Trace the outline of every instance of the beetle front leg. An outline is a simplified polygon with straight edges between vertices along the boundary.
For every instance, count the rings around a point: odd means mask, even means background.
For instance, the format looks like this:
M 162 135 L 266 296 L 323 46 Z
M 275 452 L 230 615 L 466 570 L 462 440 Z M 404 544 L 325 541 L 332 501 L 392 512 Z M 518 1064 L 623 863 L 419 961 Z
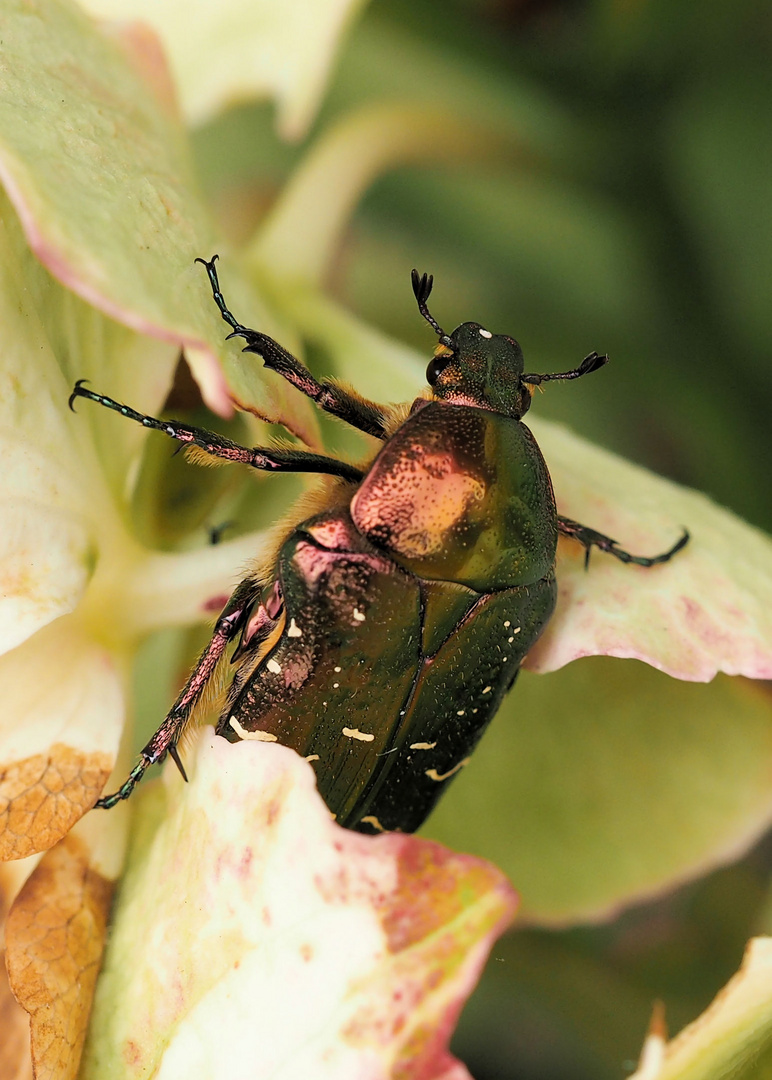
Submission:
M 260 356 L 267 368 L 274 371 L 323 409 L 361 431 L 382 439 L 386 437 L 387 427 L 387 417 L 382 407 L 357 395 L 334 382 L 329 380 L 317 381 L 303 364 L 268 335 L 244 326 L 238 322 L 228 308 L 220 288 L 215 262 L 219 258 L 215 253 L 209 261 L 199 258 L 195 260 L 205 266 L 208 274 L 214 299 L 224 321 L 233 329 L 228 338 L 241 336 L 247 343 L 242 352 L 251 352 Z
M 682 536 L 672 547 L 662 554 L 652 557 L 636 556 L 619 547 L 616 541 L 607 536 L 564 516 L 559 515 L 557 520 L 558 530 L 561 534 L 579 541 L 585 548 L 585 569 L 589 564 L 590 553 L 592 546 L 612 555 L 624 563 L 650 567 L 667 562 L 686 545 L 691 535 L 685 528 Z
M 262 584 L 249 577 L 239 584 L 218 619 L 210 641 L 202 653 L 184 687 L 164 721 L 141 752 L 139 760 L 122 786 L 116 792 L 98 799 L 94 807 L 109 809 L 122 800 L 127 799 L 148 768 L 170 754 L 185 780 L 187 777 L 177 751 L 177 745 L 195 708 L 200 702 L 228 645 L 245 625 L 251 606 L 260 594 Z

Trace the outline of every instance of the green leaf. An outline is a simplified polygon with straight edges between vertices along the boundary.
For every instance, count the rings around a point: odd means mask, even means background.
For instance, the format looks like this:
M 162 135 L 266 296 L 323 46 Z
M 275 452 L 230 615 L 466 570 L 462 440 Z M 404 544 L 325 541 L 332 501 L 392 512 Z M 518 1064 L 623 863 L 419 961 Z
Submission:
M 489 857 L 504 869 L 521 893 L 524 917 L 552 924 L 606 917 L 621 905 L 641 900 L 738 856 L 768 827 L 772 814 L 769 778 L 772 767 L 772 711 L 768 694 L 750 682 L 718 676 L 709 686 L 673 680 L 642 664 L 599 658 L 581 660 L 543 678 L 523 673 L 470 762 L 431 818 L 424 832 L 458 849 Z

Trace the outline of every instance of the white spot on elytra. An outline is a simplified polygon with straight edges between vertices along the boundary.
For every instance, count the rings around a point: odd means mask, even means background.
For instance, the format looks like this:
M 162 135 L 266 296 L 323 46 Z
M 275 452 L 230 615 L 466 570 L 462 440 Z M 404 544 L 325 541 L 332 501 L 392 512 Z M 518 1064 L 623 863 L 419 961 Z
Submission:
M 508 643 L 512 643 L 514 640 L 514 638 L 515 637 L 511 636 L 507 639 Z
M 280 674 L 282 670 L 281 666 L 275 659 L 271 658 L 267 660 L 266 666 L 268 670 L 275 674 Z
M 365 816 L 361 819 L 362 823 L 366 823 L 369 824 L 379 832 L 384 832 L 385 830 L 379 821 L 378 818 L 373 815 Z
M 320 758 L 318 754 L 312 754 L 305 757 L 305 761 L 310 762 L 320 760 Z
M 490 692 L 492 688 L 489 684 L 488 686 L 487 686 L 483 689 L 482 694 L 486 694 Z
M 465 715 L 465 710 L 458 710 L 457 713 L 458 716 L 462 716 Z
M 505 620 L 503 625 L 508 628 L 509 627 L 511 626 L 511 622 L 509 620 Z
M 263 731 L 248 731 L 241 725 L 235 716 L 229 718 L 229 724 L 242 740 L 247 741 L 251 741 L 274 742 L 278 741 L 277 736 L 271 733 Z
M 333 682 L 333 688 L 339 688 L 340 685 L 339 682 L 335 682 L 334 684 Z
M 365 621 L 366 616 L 356 608 L 354 608 L 353 613 L 353 617 L 355 620 L 360 622 Z
M 488 339 L 492 338 L 492 333 L 486 329 L 480 328 L 479 332 L 480 336 L 484 337 L 484 338 Z
M 443 781 L 453 775 L 465 766 L 469 762 L 470 758 L 467 757 L 461 761 L 447 772 L 443 774 L 439 774 L 436 769 L 433 768 L 426 771 L 425 775 L 431 779 L 438 782 Z
M 335 665 L 334 670 L 336 673 L 340 673 L 342 669 L 340 666 L 336 666 Z
M 410 745 L 409 749 L 416 750 L 430 750 L 436 747 L 437 743 L 436 741 L 431 743 L 425 742 L 418 742 Z
M 517 634 L 520 633 L 521 629 L 521 627 L 518 627 L 513 630 L 513 634 Z
M 362 732 L 358 729 L 352 729 L 345 726 L 342 730 L 343 735 L 350 738 L 365 742 L 370 742 L 374 740 L 375 736 L 373 734 Z
M 291 618 L 290 625 L 287 631 L 287 636 L 293 638 L 297 638 L 302 636 L 302 631 L 297 625 L 294 618 Z

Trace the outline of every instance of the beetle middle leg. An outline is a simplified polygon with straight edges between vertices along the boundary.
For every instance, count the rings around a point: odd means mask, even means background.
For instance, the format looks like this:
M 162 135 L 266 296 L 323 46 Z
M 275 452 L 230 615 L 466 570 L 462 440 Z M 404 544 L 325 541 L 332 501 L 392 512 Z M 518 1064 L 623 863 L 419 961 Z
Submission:
M 376 403 L 362 398 L 333 381 L 327 380 L 318 381 L 299 360 L 266 334 L 244 326 L 238 322 L 227 306 L 221 291 L 215 264 L 218 257 L 215 253 L 210 260 L 195 259 L 207 269 L 214 299 L 223 319 L 233 329 L 227 338 L 242 337 L 247 343 L 242 351 L 255 353 L 262 358 L 266 367 L 274 371 L 312 400 L 321 408 L 361 431 L 382 439 L 386 437 L 389 419 L 383 408 Z
M 139 760 L 122 786 L 115 792 L 99 799 L 94 805 L 99 808 L 110 809 L 120 801 L 127 799 L 148 768 L 170 754 L 185 780 L 187 777 L 177 751 L 177 745 L 195 709 L 200 703 L 229 644 L 244 627 L 252 605 L 260 594 L 262 584 L 253 578 L 247 578 L 239 584 L 217 620 L 211 639 L 199 658 L 191 674 L 167 716 L 141 752 Z
M 690 537 L 689 532 L 685 529 L 678 541 L 667 551 L 653 557 L 636 556 L 619 547 L 617 541 L 605 535 L 564 516 L 558 515 L 558 531 L 563 535 L 579 541 L 585 548 L 585 568 L 589 565 L 590 552 L 593 547 L 612 555 L 624 563 L 646 567 L 650 567 L 667 562 L 686 545 Z
M 159 431 L 184 444 L 197 447 L 212 456 L 226 461 L 242 463 L 261 470 L 276 471 L 309 472 L 332 475 L 355 481 L 361 480 L 364 474 L 359 468 L 337 459 L 299 449 L 244 447 L 217 433 L 171 420 L 161 420 L 139 412 L 113 399 L 85 388 L 83 380 L 77 380 L 69 399 L 69 405 L 72 410 L 76 398 L 81 397 L 95 402 L 141 424 L 146 428 Z

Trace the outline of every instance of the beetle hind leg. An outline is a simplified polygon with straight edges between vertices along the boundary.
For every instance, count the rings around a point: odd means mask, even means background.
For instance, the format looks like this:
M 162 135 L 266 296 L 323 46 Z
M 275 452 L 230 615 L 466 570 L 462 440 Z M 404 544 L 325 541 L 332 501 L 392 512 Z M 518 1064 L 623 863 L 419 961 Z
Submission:
M 95 808 L 109 809 L 129 797 L 150 766 L 163 760 L 168 752 L 186 781 L 187 777 L 176 748 L 194 712 L 212 686 L 215 673 L 228 645 L 245 626 L 251 606 L 260 594 L 261 585 L 255 578 L 247 578 L 237 587 L 218 619 L 211 638 L 169 713 L 140 754 L 140 758 L 121 787 L 116 791 L 97 800 Z
M 619 547 L 617 542 L 608 536 L 561 515 L 557 518 L 558 530 L 561 534 L 576 540 L 585 547 L 585 567 L 589 566 L 590 552 L 593 547 L 612 555 L 625 564 L 630 564 L 646 567 L 650 567 L 668 562 L 675 554 L 684 548 L 690 538 L 688 530 L 684 529 L 683 534 L 671 548 L 661 554 L 650 557 L 634 555 Z

